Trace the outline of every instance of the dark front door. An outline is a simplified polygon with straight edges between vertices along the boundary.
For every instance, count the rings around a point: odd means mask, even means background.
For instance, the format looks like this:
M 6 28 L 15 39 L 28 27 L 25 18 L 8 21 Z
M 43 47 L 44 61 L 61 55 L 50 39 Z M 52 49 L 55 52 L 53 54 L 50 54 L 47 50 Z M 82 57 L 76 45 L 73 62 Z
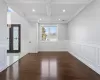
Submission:
M 11 28 L 9 28 L 9 37 L 7 38 L 9 43 L 9 49 L 6 51 L 9 53 L 19 53 L 20 51 L 20 47 L 21 49 L 20 45 L 21 47 L 20 43 L 21 45 L 20 40 L 20 30 L 21 32 L 20 28 L 20 24 L 11 24 Z

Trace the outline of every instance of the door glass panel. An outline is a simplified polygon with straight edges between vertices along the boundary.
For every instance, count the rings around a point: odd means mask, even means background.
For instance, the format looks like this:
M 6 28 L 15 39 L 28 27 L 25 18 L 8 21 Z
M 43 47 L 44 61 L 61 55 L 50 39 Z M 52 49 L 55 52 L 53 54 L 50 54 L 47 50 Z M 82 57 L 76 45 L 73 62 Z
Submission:
M 13 27 L 13 50 L 18 50 L 18 39 L 19 35 L 18 32 L 19 34 L 18 30 L 19 32 L 18 27 Z

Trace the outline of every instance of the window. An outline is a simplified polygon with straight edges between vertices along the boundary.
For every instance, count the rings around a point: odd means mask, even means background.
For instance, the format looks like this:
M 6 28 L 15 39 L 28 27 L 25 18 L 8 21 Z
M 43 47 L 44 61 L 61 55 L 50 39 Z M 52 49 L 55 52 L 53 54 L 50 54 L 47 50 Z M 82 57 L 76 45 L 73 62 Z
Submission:
M 14 12 L 13 9 L 12 10 L 9 6 L 8 8 L 8 12 Z
M 41 33 L 42 31 L 41 38 L 42 36 L 42 41 L 57 41 L 57 26 L 52 26 L 54 25 L 48 26 L 43 25 L 45 26 L 43 26 L 42 24 L 41 29 Z
M 7 24 L 11 24 L 11 16 L 12 12 L 15 12 L 9 7 L 8 6 L 7 17 Z M 10 27 L 11 27 L 11 26 L 10 25 Z

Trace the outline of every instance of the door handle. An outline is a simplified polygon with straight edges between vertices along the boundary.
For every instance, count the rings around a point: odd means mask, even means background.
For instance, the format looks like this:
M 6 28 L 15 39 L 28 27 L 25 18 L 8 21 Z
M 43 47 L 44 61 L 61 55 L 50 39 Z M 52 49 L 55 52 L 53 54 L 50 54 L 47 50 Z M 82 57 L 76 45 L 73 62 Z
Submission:
M 31 41 L 28 42 L 31 43 Z
M 8 37 L 7 39 L 9 39 Z

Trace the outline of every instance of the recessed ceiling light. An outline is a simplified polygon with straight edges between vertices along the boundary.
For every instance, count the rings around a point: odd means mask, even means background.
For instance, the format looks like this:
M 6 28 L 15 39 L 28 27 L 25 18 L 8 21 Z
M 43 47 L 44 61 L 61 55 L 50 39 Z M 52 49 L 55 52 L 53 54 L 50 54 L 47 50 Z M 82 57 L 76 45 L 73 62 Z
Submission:
M 34 12 L 35 12 L 35 9 L 31 10 Z
M 40 20 L 42 20 L 41 17 Z
M 63 8 L 63 12 L 66 12 L 65 8 L 64 10 Z
M 59 20 L 60 20 L 60 19 L 59 18 Z

